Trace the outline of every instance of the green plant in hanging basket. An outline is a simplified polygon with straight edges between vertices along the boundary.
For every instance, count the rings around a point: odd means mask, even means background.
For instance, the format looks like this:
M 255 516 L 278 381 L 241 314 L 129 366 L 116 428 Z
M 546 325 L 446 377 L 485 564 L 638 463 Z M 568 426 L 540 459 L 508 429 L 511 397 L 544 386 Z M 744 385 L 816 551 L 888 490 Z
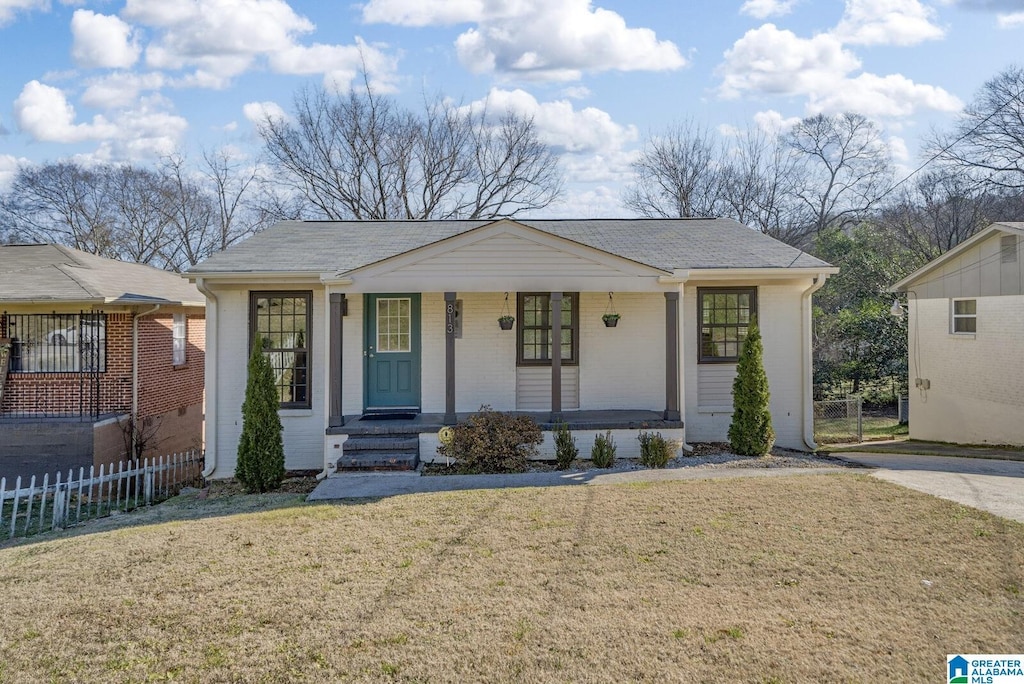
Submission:
M 512 329 L 515 320 L 513 316 L 505 315 L 498 318 L 499 327 L 503 330 L 508 330 Z
M 602 316 L 602 319 L 606 327 L 616 327 L 619 320 L 621 316 L 616 313 L 607 313 Z

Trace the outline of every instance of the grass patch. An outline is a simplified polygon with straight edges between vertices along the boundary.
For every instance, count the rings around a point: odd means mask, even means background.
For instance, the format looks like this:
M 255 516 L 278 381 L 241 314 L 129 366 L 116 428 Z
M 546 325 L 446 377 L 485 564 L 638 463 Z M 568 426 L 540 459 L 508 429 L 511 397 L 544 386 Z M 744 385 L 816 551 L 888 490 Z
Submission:
M 847 681 L 865 678 L 910 681 L 934 679 L 951 652 L 1015 653 L 1024 650 L 1024 526 L 858 474 L 652 483 L 649 487 L 609 486 L 470 491 L 402 496 L 356 504 L 304 504 L 297 495 L 232 496 L 201 501 L 184 498 L 144 511 L 0 549 L 0 593 L 4 598 L 4 629 L 0 631 L 0 679 L 15 681 L 410 681 Z
M 815 440 L 820 444 L 832 444 L 857 442 L 857 424 L 856 419 L 838 418 L 815 418 L 814 427 Z M 905 424 L 900 424 L 897 418 L 890 416 L 874 416 L 865 414 L 862 418 L 862 433 L 864 441 L 898 439 L 909 435 L 909 426 Z

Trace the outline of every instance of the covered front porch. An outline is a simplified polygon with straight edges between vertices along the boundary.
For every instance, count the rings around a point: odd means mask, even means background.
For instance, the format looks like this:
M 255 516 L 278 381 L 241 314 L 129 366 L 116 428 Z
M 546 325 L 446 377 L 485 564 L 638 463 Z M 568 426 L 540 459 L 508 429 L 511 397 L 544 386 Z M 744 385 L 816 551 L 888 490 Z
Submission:
M 474 413 L 456 413 L 454 422 L 442 413 L 420 413 L 403 417 L 375 415 L 348 415 L 344 424 L 327 428 L 326 469 L 329 475 L 355 470 L 413 470 L 420 464 L 444 461 L 437 454 L 440 429 L 466 422 Z M 638 436 L 642 431 L 659 432 L 668 439 L 683 443 L 683 422 L 678 419 L 666 419 L 661 412 L 645 410 L 583 410 L 564 413 L 561 418 L 553 418 L 551 412 L 512 411 L 516 415 L 529 416 L 537 422 L 545 437 L 539 448 L 539 458 L 545 460 L 554 459 L 553 433 L 563 421 L 574 437 L 582 459 L 589 459 L 595 435 L 611 433 L 616 443 L 619 459 L 636 459 L 639 455 Z

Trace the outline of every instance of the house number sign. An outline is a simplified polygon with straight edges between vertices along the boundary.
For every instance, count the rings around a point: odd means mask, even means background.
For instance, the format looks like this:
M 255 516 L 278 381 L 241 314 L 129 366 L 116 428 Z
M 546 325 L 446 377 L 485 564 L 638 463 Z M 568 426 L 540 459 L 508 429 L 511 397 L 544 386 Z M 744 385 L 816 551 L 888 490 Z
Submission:
M 446 335 L 454 335 L 456 330 L 456 309 L 455 302 L 446 302 Z
M 462 305 L 462 300 L 446 301 L 446 310 L 445 327 L 446 335 L 461 339 L 462 335 L 461 317 Z

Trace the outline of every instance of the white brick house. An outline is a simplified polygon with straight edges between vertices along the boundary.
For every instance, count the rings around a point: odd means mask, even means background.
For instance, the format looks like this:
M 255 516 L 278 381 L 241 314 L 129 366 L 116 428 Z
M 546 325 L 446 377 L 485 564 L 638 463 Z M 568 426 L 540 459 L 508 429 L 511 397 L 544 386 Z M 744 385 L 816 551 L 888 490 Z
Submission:
M 532 221 L 503 219 L 457 221 L 284 222 L 194 267 L 187 275 L 207 296 L 207 459 L 212 477 L 232 476 L 241 424 L 247 352 L 259 334 L 279 378 L 288 469 L 318 469 L 328 475 L 353 446 L 352 435 L 387 432 L 382 415 L 402 420 L 418 435 L 420 457 L 433 457 L 437 429 L 487 405 L 497 410 L 533 413 L 545 426 L 562 419 L 581 435 L 581 453 L 588 455 L 593 433 L 607 429 L 621 432 L 619 456 L 631 456 L 641 424 L 686 441 L 725 441 L 732 410 L 731 386 L 736 357 L 750 317 L 756 314 L 762 328 L 774 423 L 780 447 L 812 449 L 810 297 L 837 268 L 728 219 Z M 503 313 L 516 319 L 510 330 L 498 326 Z M 622 317 L 610 328 L 602 317 L 609 312 Z M 550 339 L 562 339 L 561 354 L 552 354 Z
M 1024 446 L 1024 260 L 1022 253 L 1024 223 L 995 223 L 895 284 L 891 290 L 908 294 L 908 360 L 910 396 L 910 436 L 915 439 L 968 444 L 1007 444 Z

